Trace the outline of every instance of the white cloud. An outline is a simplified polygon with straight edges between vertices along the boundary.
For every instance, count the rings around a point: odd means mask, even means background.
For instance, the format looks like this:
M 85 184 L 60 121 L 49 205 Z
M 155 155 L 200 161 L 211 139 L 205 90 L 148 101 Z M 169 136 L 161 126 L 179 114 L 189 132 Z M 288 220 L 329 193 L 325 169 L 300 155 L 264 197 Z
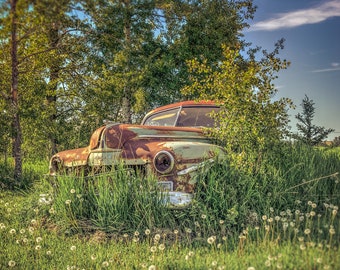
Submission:
M 332 0 L 323 3 L 320 5 L 312 8 L 294 11 L 286 13 L 278 14 L 274 17 L 270 19 L 258 22 L 252 25 L 248 31 L 262 31 L 260 30 L 269 31 L 287 28 L 292 28 L 307 24 L 313 24 L 321 22 L 328 19 L 328 18 L 340 16 L 340 0 Z
M 340 67 L 333 67 L 332 68 L 328 68 L 322 69 L 314 70 L 311 72 L 316 73 L 327 72 L 340 71 Z

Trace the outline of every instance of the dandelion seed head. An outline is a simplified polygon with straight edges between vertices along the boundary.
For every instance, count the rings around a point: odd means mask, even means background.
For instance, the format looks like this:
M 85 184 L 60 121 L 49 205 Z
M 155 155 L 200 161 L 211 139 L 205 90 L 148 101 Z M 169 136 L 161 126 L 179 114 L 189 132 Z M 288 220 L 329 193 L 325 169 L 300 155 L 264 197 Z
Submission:
M 157 251 L 157 247 L 156 246 L 152 246 L 150 249 L 151 252 L 153 253 Z
M 217 265 L 217 261 L 212 261 L 211 265 L 214 267 L 218 266 Z
M 23 234 L 27 231 L 24 229 L 20 229 L 19 233 L 20 231 L 20 234 Z
M 4 223 L 0 223 L 0 229 L 2 229 L 2 230 L 6 228 L 5 224 Z
M 137 231 L 135 231 L 134 234 L 134 236 L 139 236 L 140 233 Z
M 221 225 L 223 225 L 225 221 L 224 220 L 220 220 L 219 223 Z
M 303 244 L 301 244 L 300 247 L 301 250 L 305 250 L 306 248 L 307 247 Z
M 77 191 L 75 189 L 71 189 L 70 192 L 72 194 L 73 194 Z
M 69 199 L 65 201 L 66 206 L 67 205 L 70 205 L 71 203 L 71 199 L 70 201 Z
M 109 262 L 105 261 L 102 263 L 103 268 L 104 267 L 105 268 L 109 266 Z
M 202 214 L 201 217 L 202 219 L 206 219 L 208 217 L 204 214 Z
M 332 211 L 332 215 L 335 216 L 337 213 L 337 209 L 333 209 Z
M 165 249 L 165 245 L 164 244 L 160 244 L 158 247 L 159 250 L 163 251 Z
M 14 229 L 12 229 L 8 232 L 11 234 L 15 234 L 16 232 L 16 230 Z
M 70 249 L 71 251 L 75 251 L 76 250 L 76 246 L 71 246 Z
M 154 237 L 154 238 L 156 241 L 160 240 L 161 237 L 160 234 L 156 234 Z
M 209 237 L 207 240 L 207 241 L 209 244 L 213 244 L 215 241 L 216 240 L 212 237 Z
M 329 231 L 330 234 L 333 235 L 335 234 L 335 232 L 334 228 L 330 228 Z
M 263 215 L 262 218 L 262 220 L 266 221 L 267 220 L 267 216 L 265 215 Z
M 310 232 L 310 228 L 309 230 L 308 228 L 304 230 L 304 233 L 307 235 L 309 235 L 311 231 Z
M 35 248 L 35 250 L 39 251 L 41 249 L 41 245 L 36 245 Z
M 133 242 L 137 243 L 138 241 L 139 243 L 139 237 L 135 237 L 137 236 L 133 237 Z
M 53 255 L 52 254 L 52 251 L 48 250 L 47 252 L 46 250 L 46 255 L 49 256 Z
M 149 270 L 156 270 L 157 269 L 155 265 L 150 265 L 148 269 Z
M 42 237 L 37 237 L 36 240 L 37 244 L 38 243 L 42 241 Z
M 253 266 L 249 267 L 248 266 L 247 270 L 255 270 L 255 267 L 251 267 Z
M 151 231 L 148 229 L 145 230 L 145 235 L 150 235 Z
M 11 259 L 8 263 L 9 268 L 10 267 L 14 267 L 16 264 L 16 262 L 12 260 Z
M 174 230 L 174 234 L 176 235 L 180 232 L 178 230 Z

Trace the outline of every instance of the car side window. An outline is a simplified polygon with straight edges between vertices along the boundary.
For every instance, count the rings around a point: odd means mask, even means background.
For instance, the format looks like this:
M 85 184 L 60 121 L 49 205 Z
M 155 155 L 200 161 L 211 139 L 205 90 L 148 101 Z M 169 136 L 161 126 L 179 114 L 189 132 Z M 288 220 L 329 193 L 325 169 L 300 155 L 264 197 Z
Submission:
M 172 109 L 156 113 L 152 115 L 146 119 L 143 125 L 152 126 L 175 126 L 179 109 L 180 108 L 175 108 L 177 109 Z

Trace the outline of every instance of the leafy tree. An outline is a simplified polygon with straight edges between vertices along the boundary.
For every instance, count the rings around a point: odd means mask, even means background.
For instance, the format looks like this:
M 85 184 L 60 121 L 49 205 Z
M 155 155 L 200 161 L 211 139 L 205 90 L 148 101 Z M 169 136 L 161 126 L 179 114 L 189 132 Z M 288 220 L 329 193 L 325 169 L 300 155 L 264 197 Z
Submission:
M 336 136 L 332 142 L 332 146 L 336 147 L 340 146 L 340 136 L 337 136 L 337 138 Z
M 304 99 L 303 99 L 301 104 L 302 108 L 302 112 L 295 116 L 298 121 L 296 125 L 299 132 L 293 135 L 293 138 L 297 139 L 297 140 L 312 146 L 318 145 L 320 143 L 331 133 L 335 130 L 330 128 L 327 129 L 321 126 L 317 126 L 312 123 L 315 113 L 315 104 L 306 94 Z
M 282 41 L 276 44 L 275 50 L 271 53 L 263 52 L 264 56 L 260 61 L 256 61 L 253 55 L 248 59 L 243 58 L 239 51 L 223 45 L 224 60 L 218 64 L 218 70 L 214 70 L 205 62 L 201 63 L 196 60 L 189 61 L 188 64 L 192 75 L 191 79 L 192 83 L 190 86 L 183 88 L 183 94 L 190 96 L 195 96 L 202 100 L 215 100 L 221 104 L 222 110 L 215 116 L 220 124 L 219 128 L 209 129 L 207 132 L 226 148 L 226 150 L 238 166 L 243 166 L 252 171 L 256 171 L 258 165 L 261 160 L 263 152 L 270 147 L 272 143 L 276 142 L 283 137 L 285 128 L 288 122 L 287 107 L 291 105 L 291 100 L 284 98 L 272 102 L 272 98 L 276 91 L 272 82 L 276 78 L 275 73 L 281 69 L 285 69 L 289 63 L 285 60 L 280 60 L 276 56 L 282 46 Z

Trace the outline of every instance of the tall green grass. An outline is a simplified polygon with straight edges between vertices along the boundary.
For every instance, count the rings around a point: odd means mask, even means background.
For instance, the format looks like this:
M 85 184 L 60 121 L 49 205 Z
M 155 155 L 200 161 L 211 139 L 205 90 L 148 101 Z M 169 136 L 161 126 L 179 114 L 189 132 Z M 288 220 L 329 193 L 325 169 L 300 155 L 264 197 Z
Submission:
M 192 205 L 185 209 L 170 209 L 165 207 L 155 179 L 141 177 L 121 166 L 104 174 L 90 177 L 59 176 L 51 183 L 41 177 L 46 166 L 30 164 L 27 171 L 31 182 L 25 189 L 1 190 L 0 198 L 0 269 L 153 269 L 336 269 L 340 264 L 339 243 L 340 223 L 338 208 L 340 202 L 339 185 L 340 157 L 338 153 L 296 144 L 285 144 L 273 149 L 262 155 L 262 161 L 252 173 L 228 162 L 216 163 L 208 170 L 203 170 L 197 179 L 197 187 Z M 1 181 L 5 181 L 6 170 L 0 170 Z

